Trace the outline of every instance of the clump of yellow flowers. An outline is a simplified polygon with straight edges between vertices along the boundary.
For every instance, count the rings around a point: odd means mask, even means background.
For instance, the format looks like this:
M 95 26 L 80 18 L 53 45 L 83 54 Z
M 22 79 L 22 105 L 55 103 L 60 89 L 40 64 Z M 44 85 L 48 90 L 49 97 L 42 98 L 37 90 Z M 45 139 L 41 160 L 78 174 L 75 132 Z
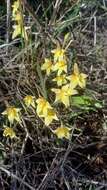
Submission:
M 54 110 L 50 104 L 45 98 L 41 97 L 36 100 L 37 105 L 37 109 L 36 110 L 37 114 L 41 119 L 43 116 L 45 124 L 47 126 L 54 120 L 58 120 L 57 116 Z
M 45 58 L 43 64 L 41 64 L 41 71 L 45 72 L 47 77 L 50 77 L 51 73 L 53 73 L 52 76 L 53 77 L 51 81 L 53 81 L 54 87 L 56 84 L 56 87 L 50 89 L 54 96 L 55 94 L 55 101 L 52 103 L 50 103 L 49 99 L 42 94 L 37 97 L 30 95 L 26 95 L 23 99 L 26 109 L 30 109 L 30 108 L 34 109 L 38 117 L 43 121 L 46 126 L 49 126 L 49 128 L 52 132 L 54 134 L 60 139 L 64 138 L 68 139 L 70 138 L 70 134 L 71 128 L 65 126 L 62 122 L 60 117 L 59 117 L 56 105 L 59 103 L 64 105 L 66 109 L 69 108 L 69 107 L 71 103 L 70 98 L 75 95 L 78 94 L 78 90 L 75 87 L 84 88 L 86 87 L 86 83 L 87 75 L 81 72 L 80 71 L 77 63 L 74 63 L 73 67 L 73 71 L 74 72 L 69 75 L 68 74 L 68 63 L 65 49 L 59 46 L 55 49 L 51 51 L 52 55 L 51 58 Z M 21 109 L 13 106 L 9 106 L 2 114 L 7 116 L 7 118 L 11 125 L 15 122 L 17 122 L 20 124 L 21 120 L 20 117 L 21 113 Z M 16 136 L 11 126 L 9 127 L 5 127 L 3 134 L 3 136 L 13 138 Z M 15 17 L 17 12 L 17 18 L 16 16 L 18 23 L 20 20 L 20 16 L 17 11 L 19 6 L 18 1 L 14 3 L 13 12 L 13 16 Z M 52 121 L 60 123 L 58 127 L 53 130 L 50 124 L 54 123 Z
M 16 135 L 12 127 L 12 125 L 15 121 L 19 123 L 21 122 L 20 117 L 20 113 L 21 109 L 19 108 L 14 107 L 12 106 L 8 106 L 4 112 L 1 114 L 5 116 L 5 114 L 9 122 L 11 127 L 5 126 L 4 124 L 4 129 L 3 136 L 8 137 L 12 138 L 11 139 L 15 137 L 16 137 Z
M 67 109 L 70 105 L 70 97 L 75 95 L 79 93 L 78 92 L 77 89 L 74 89 L 78 86 L 81 88 L 85 88 L 87 75 L 79 71 L 79 68 L 77 63 L 74 63 L 73 69 L 73 73 L 70 75 L 67 74 L 68 65 L 67 60 L 66 54 L 66 50 L 58 45 L 55 49 L 50 52 L 54 55 L 53 56 L 52 58 L 45 58 L 45 60 L 41 67 L 41 70 L 45 71 L 47 76 L 49 77 L 49 76 L 52 72 L 56 75 L 55 78 L 52 79 L 52 81 L 56 83 L 57 87 L 58 88 L 52 88 L 51 91 L 55 93 L 55 103 L 62 103 Z M 37 113 L 39 117 L 43 117 L 46 125 L 50 125 L 53 120 L 58 120 L 58 117 L 54 110 L 50 104 L 47 100 L 43 98 L 39 98 L 36 102 L 37 102 Z M 65 138 L 69 139 L 70 137 L 70 132 L 71 128 L 69 128 L 63 125 L 61 121 L 61 126 L 54 130 L 52 130 L 53 133 L 57 135 L 58 138 Z M 48 119 L 49 122 L 47 122 L 47 117 Z
M 26 27 L 24 25 L 23 18 L 22 7 L 21 0 L 18 0 L 14 1 L 14 2 L 12 6 L 12 18 L 15 23 L 15 25 L 13 27 L 14 30 L 12 35 L 12 39 L 16 38 L 17 36 L 21 35 L 21 37 L 25 39 L 27 42 L 28 40 L 28 35 L 27 37 Z

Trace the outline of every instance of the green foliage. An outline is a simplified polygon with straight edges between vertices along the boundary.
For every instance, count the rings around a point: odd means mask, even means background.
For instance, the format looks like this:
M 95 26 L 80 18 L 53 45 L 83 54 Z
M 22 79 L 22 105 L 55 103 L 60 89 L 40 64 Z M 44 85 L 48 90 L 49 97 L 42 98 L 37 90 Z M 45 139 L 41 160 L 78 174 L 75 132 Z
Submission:
M 71 101 L 73 105 L 74 105 L 82 109 L 88 109 L 89 110 L 93 108 L 93 109 L 102 108 L 103 107 L 101 102 L 96 100 L 91 97 L 86 95 L 81 95 L 83 96 L 78 96 L 72 97 Z

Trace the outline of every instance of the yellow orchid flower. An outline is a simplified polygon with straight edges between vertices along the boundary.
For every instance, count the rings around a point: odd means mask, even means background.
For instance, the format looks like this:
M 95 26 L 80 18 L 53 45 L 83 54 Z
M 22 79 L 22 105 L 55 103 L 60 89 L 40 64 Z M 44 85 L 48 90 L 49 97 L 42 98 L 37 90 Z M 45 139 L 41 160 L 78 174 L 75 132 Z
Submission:
M 17 36 L 21 34 L 21 29 L 20 25 L 15 25 L 13 26 L 14 30 L 14 31 L 12 35 L 12 39 L 16 38 Z
M 47 116 L 48 109 L 52 109 L 51 105 L 49 103 L 45 98 L 41 97 L 36 100 L 37 105 L 37 109 L 36 110 L 37 114 L 39 117 L 43 117 Z
M 69 98 L 72 94 L 73 95 L 77 94 L 77 90 L 70 88 L 70 87 L 67 83 L 67 85 L 62 86 L 62 88 L 58 89 L 52 89 L 52 91 L 56 93 L 56 97 L 55 102 L 59 101 L 62 102 L 67 108 L 70 104 Z
M 15 1 L 12 7 L 13 7 L 12 14 L 12 18 L 15 22 L 16 20 L 16 25 L 13 26 L 14 32 L 13 30 L 12 39 L 13 39 L 20 35 L 21 35 L 21 37 L 25 39 L 27 42 L 28 40 L 28 35 L 27 34 L 26 27 L 24 27 L 23 18 L 21 11 L 20 13 L 20 8 L 21 4 L 20 0 L 16 0 L 18 1 Z
M 52 69 L 52 64 L 51 60 L 46 58 L 44 63 L 41 67 L 41 70 L 46 70 L 46 74 L 49 76 Z
M 71 129 L 67 127 L 64 127 L 62 124 L 60 128 L 59 126 L 56 130 L 51 131 L 55 134 L 56 134 L 58 138 L 62 139 L 63 138 L 69 139 L 70 137 L 70 131 Z
M 73 88 L 71 88 L 70 84 L 65 84 L 67 85 L 62 86 L 63 91 L 65 91 L 65 92 L 68 96 L 72 96 L 73 95 L 78 94 L 77 90 L 76 90 Z
M 28 36 L 26 31 L 26 27 L 22 27 L 20 26 L 22 25 L 18 24 L 13 26 L 14 30 L 12 35 L 12 39 L 13 39 L 20 35 L 25 39 L 26 39 L 27 42 L 28 40 Z
M 82 88 L 85 88 L 86 86 L 86 78 L 89 76 L 83 73 L 80 73 L 78 85 Z
M 4 138 L 5 137 L 10 137 L 12 139 L 16 137 L 16 135 L 13 129 L 9 127 L 6 127 L 6 125 L 3 133 Z
M 14 120 L 17 120 L 15 121 L 20 122 L 20 118 L 19 113 L 21 109 L 20 108 L 16 108 L 11 106 L 12 107 L 9 107 L 1 114 L 6 115 L 7 115 L 8 119 L 11 124 L 13 124 Z
M 53 66 L 52 70 L 54 71 L 58 71 L 58 75 L 59 75 L 63 72 L 67 73 L 67 64 L 66 60 L 62 60 L 60 61 L 55 63 Z
M 65 57 L 65 50 L 59 47 L 57 47 L 57 48 L 51 51 L 54 55 L 54 59 L 55 63 L 57 61 L 62 61 Z
M 59 75 L 61 76 L 58 76 L 52 80 L 55 81 L 56 81 L 58 86 L 63 86 L 61 85 L 66 84 L 67 81 L 66 76 L 67 75 Z
M 21 16 L 20 12 L 16 12 L 18 13 L 14 15 L 16 16 L 13 17 L 13 20 L 17 21 L 19 23 L 23 22 L 22 21 L 22 14 Z
M 75 88 L 77 85 L 81 87 L 81 88 L 85 88 L 86 84 L 86 81 L 87 75 L 83 73 L 80 73 L 79 70 L 78 66 L 75 62 L 74 67 L 74 69 L 73 74 L 72 74 L 66 78 L 69 80 L 72 87 L 73 88 Z
M 28 108 L 29 107 L 31 106 L 35 108 L 35 100 L 34 102 L 35 97 L 30 95 L 26 95 L 24 99 L 25 104 Z
M 58 120 L 57 116 L 54 110 L 51 106 L 48 101 L 47 101 L 42 97 L 41 97 L 36 100 L 37 106 L 37 110 L 36 111 L 39 117 L 43 117 L 44 119 L 45 125 L 49 126 L 48 125 L 55 119 L 56 120 Z
M 48 125 L 46 126 L 50 125 L 50 122 L 51 124 L 53 120 L 58 120 L 56 113 L 55 113 L 54 109 L 48 109 L 47 112 L 47 114 L 44 118 L 45 125 Z
M 12 16 L 15 16 L 15 14 L 18 10 L 20 6 L 20 4 L 19 0 L 18 0 L 14 2 L 12 6 L 13 10 L 12 11 Z

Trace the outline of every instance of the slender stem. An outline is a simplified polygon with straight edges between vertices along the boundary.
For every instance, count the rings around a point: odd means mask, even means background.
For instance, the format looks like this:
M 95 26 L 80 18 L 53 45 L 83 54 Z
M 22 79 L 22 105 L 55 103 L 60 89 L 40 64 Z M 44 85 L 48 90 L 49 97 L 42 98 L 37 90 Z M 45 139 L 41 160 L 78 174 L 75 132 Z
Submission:
M 41 71 L 40 65 L 38 63 L 37 66 L 37 70 L 40 80 L 41 86 L 43 93 L 44 98 L 48 99 L 47 98 L 47 92 L 45 86 L 45 80 L 43 78 Z
M 8 44 L 10 39 L 10 23 L 11 11 L 11 7 L 10 0 L 7 0 L 7 29 L 6 42 Z M 7 47 L 7 54 L 8 52 L 8 46 Z

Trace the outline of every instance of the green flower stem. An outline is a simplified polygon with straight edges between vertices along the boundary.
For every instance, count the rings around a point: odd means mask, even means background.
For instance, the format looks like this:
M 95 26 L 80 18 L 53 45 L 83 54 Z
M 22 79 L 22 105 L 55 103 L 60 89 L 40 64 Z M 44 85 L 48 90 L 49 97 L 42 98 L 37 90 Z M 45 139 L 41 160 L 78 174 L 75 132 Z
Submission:
M 45 78 L 44 80 L 41 72 L 41 69 L 39 64 L 37 64 L 37 69 L 38 75 L 40 79 L 40 82 L 42 90 L 43 95 L 46 100 L 47 98 L 47 93 L 45 85 Z

